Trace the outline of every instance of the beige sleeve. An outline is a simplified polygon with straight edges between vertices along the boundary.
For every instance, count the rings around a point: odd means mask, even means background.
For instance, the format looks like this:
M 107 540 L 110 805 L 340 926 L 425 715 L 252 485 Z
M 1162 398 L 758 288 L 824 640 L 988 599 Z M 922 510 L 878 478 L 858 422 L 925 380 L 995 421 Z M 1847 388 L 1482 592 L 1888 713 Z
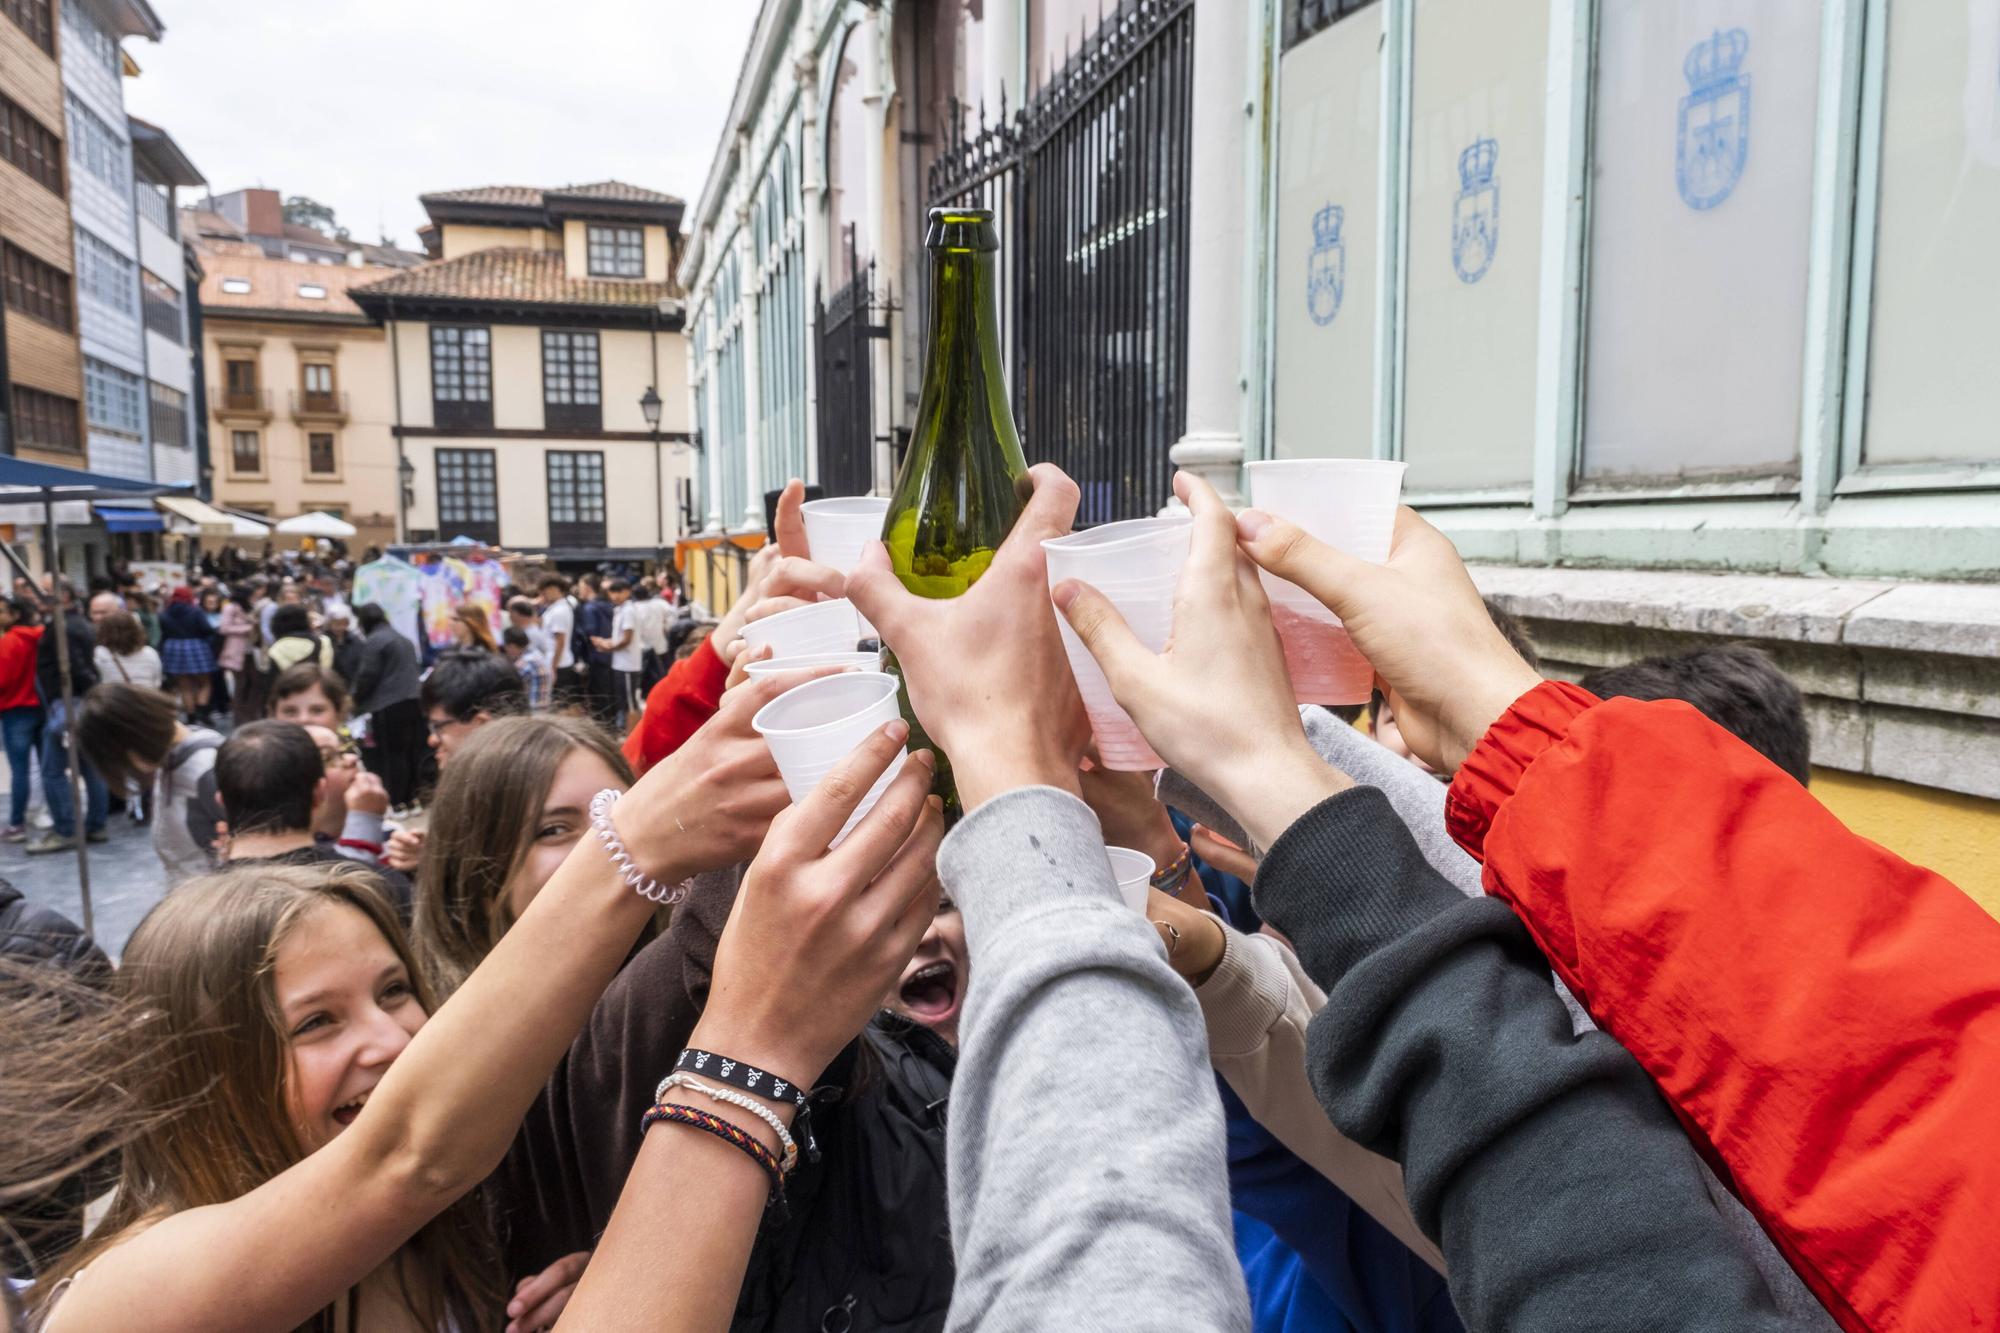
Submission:
M 1252 1116 L 1291 1152 L 1313 1167 L 1440 1273 L 1446 1271 L 1442 1252 L 1420 1229 L 1411 1213 L 1398 1164 L 1347 1139 L 1331 1124 L 1313 1092 L 1306 1071 L 1306 1027 L 1315 1013 L 1326 1004 L 1325 996 L 1301 970 L 1291 949 L 1267 935 L 1245 935 L 1224 924 L 1225 948 L 1221 963 L 1195 992 L 1207 1024 L 1212 1065 L 1245 1104 Z

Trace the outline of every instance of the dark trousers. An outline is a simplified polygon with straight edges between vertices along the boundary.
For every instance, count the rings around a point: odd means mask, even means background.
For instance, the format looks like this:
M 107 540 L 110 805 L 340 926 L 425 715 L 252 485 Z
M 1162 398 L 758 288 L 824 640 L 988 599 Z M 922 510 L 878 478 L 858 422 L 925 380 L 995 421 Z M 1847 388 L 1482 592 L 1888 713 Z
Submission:
M 593 719 L 615 733 L 622 702 L 618 673 L 614 672 L 608 660 L 601 662 L 593 661 L 589 664 L 586 689 L 588 710 Z
M 429 741 L 428 729 L 418 699 L 408 699 L 379 709 L 371 714 L 370 744 L 364 748 L 363 757 L 369 768 L 381 778 L 393 805 L 407 805 L 415 798 Z
M 573 666 L 563 666 L 554 671 L 550 707 L 564 711 L 584 706 L 585 701 L 585 684 L 582 673 Z
M 71 758 L 65 733 L 62 708 L 58 705 L 49 709 L 43 738 L 41 758 L 45 798 L 57 836 L 67 839 L 78 833 L 69 769 Z M 86 761 L 82 766 L 86 804 L 83 831 L 94 832 L 104 830 L 108 817 L 108 789 L 94 769 Z

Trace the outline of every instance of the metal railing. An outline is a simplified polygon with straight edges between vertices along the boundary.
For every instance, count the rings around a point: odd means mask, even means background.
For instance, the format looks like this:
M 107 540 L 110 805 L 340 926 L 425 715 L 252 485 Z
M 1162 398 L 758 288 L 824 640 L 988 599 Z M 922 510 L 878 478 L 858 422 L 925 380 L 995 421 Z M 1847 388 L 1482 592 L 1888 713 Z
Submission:
M 853 279 L 834 293 L 829 302 L 817 302 L 815 347 L 817 358 L 819 480 L 827 496 L 862 495 L 873 489 L 874 453 L 872 340 L 875 329 L 874 263 L 859 264 L 851 231 L 846 241 Z
M 1124 0 L 1025 107 L 968 136 L 962 112 L 951 117 L 943 153 L 930 169 L 929 192 L 933 206 L 995 207 L 1003 242 L 1002 325 L 1011 347 L 1011 377 L 1018 424 L 1029 459 L 1056 461 L 1084 491 L 1078 522 L 1093 523 L 1152 514 L 1169 496 L 1172 468 L 1168 452 L 1185 427 L 1189 167 L 1194 9 L 1191 0 Z
M 211 409 L 218 414 L 232 414 L 269 416 L 271 411 L 270 391 L 266 388 L 236 390 L 223 386 L 210 389 Z
M 290 413 L 295 418 L 346 418 L 349 414 L 349 399 L 346 391 L 315 392 L 294 389 L 290 391 Z
M 142 297 L 142 318 L 145 327 L 177 344 L 184 343 L 184 333 L 182 311 L 179 302 L 162 299 L 149 294 Z

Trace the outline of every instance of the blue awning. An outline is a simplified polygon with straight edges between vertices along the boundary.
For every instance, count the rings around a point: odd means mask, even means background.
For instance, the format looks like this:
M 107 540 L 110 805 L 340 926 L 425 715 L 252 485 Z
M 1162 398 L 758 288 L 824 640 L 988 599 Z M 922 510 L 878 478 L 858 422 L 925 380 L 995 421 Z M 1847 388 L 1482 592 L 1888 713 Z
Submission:
M 161 532 L 165 530 L 164 518 L 157 510 L 125 507 L 96 502 L 92 507 L 109 533 Z

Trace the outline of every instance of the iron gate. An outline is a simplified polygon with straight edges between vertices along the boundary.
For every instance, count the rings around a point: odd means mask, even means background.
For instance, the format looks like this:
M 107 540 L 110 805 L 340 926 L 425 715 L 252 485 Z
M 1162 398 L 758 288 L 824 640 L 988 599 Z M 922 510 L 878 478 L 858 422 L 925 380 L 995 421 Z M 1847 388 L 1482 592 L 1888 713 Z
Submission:
M 1124 0 L 1026 107 L 967 138 L 961 113 L 953 116 L 944 150 L 930 171 L 929 194 L 932 205 L 995 208 L 1003 239 L 1003 335 L 1009 340 L 1017 422 L 1030 460 L 1055 462 L 1078 481 L 1083 493 L 1079 524 L 1154 514 L 1169 496 L 1172 468 L 1168 452 L 1185 430 L 1187 231 L 1194 11 L 1191 0 Z
M 873 261 L 864 267 L 857 262 L 852 233 L 846 239 L 853 278 L 824 303 L 815 292 L 815 339 L 817 363 L 819 482 L 827 496 L 863 495 L 873 488 L 872 341 L 874 334 Z

